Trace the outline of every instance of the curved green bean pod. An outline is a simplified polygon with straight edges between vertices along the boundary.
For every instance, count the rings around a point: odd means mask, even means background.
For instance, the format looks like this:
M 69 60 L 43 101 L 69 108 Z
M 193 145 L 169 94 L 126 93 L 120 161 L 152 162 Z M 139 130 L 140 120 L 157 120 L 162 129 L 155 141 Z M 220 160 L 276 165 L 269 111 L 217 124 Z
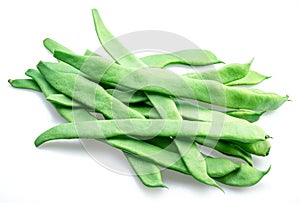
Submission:
M 180 111 L 182 117 L 186 119 L 195 120 L 200 120 L 211 121 L 212 117 L 221 114 L 202 106 L 198 105 L 180 99 L 176 99 L 177 107 Z M 111 89 L 106 89 L 107 92 L 116 98 L 124 103 L 130 103 L 132 104 L 140 102 L 145 102 L 149 99 L 140 91 L 136 91 L 137 94 L 133 94 L 134 91 L 123 91 Z M 225 113 L 231 117 L 225 116 L 224 114 L 224 118 L 229 119 L 233 119 L 232 117 L 234 117 L 246 120 L 250 122 L 255 122 L 266 112 L 260 112 L 249 110 L 238 109 L 236 110 L 229 110 Z M 146 107 L 137 107 L 142 113 L 145 117 L 149 117 L 149 111 L 153 108 L 147 105 Z M 159 118 L 157 111 L 151 110 L 152 118 Z M 115 92 L 114 95 L 112 95 L 112 92 Z M 134 105 L 132 108 L 136 108 Z
M 223 177 L 216 178 L 216 180 L 222 183 L 233 186 L 238 186 L 242 187 L 255 185 L 257 183 L 270 171 L 271 167 L 265 171 L 261 171 L 246 164 L 241 163 L 241 165 L 239 169 Z
M 265 76 L 255 71 L 251 71 L 251 69 L 246 76 L 240 79 L 227 83 L 225 84 L 229 86 L 244 85 L 253 85 L 258 84 L 267 79 L 271 78 L 271 76 Z
M 244 77 L 248 74 L 250 67 L 252 63 L 253 59 L 248 63 L 244 64 L 233 63 L 235 64 L 229 64 L 217 70 L 211 70 L 199 73 L 196 73 L 196 72 L 184 74 L 184 76 L 191 78 L 203 80 L 213 80 L 218 81 L 224 84 L 231 82 Z
M 259 156 L 266 156 L 268 155 L 271 148 L 271 145 L 268 140 L 263 140 L 265 141 L 259 141 L 252 143 L 245 144 L 245 143 L 236 142 L 236 144 L 240 146 L 246 151 L 252 154 Z
M 269 171 L 262 172 L 252 167 L 245 164 L 235 163 L 227 159 L 221 158 L 214 158 L 206 157 L 207 171 L 210 177 L 212 177 L 218 181 L 222 182 L 223 184 L 239 186 L 250 186 L 255 184 Z M 120 138 L 116 137 L 108 140 L 108 143 L 112 145 L 117 148 L 127 151 L 133 154 L 138 154 L 144 157 L 148 160 L 152 161 L 162 166 L 187 174 L 189 173 L 186 168 L 183 162 L 178 154 L 164 150 L 159 147 L 153 145 L 143 144 L 139 144 L 140 141 L 132 139 L 128 140 L 127 141 L 125 137 L 126 143 L 124 146 L 124 138 Z M 164 151 L 164 156 L 157 156 L 154 154 L 158 154 L 162 151 Z M 227 172 L 232 171 L 230 174 L 224 175 L 225 170 Z M 143 154 L 136 153 L 137 150 Z M 238 169 L 240 165 L 243 169 Z
M 17 79 L 11 80 L 11 79 L 7 81 L 14 87 L 17 88 L 25 89 L 28 89 L 40 92 L 41 90 L 40 88 L 34 80 L 30 79 Z
M 229 111 L 225 113 L 227 114 L 234 117 L 243 119 L 248 121 L 252 123 L 258 121 L 261 116 L 266 112 L 264 111 L 260 112 L 245 110 L 240 109 L 240 110 Z
M 139 140 L 133 139 L 129 139 L 122 137 L 114 137 L 116 138 L 107 139 L 106 142 L 111 145 L 115 147 L 123 150 L 135 155 L 141 156 L 148 160 L 167 168 L 184 173 L 185 174 L 190 174 L 186 167 L 179 154 L 165 150 L 157 146 L 143 142 Z M 207 172 L 209 176 L 214 178 L 224 176 L 231 173 L 239 168 L 239 164 L 233 162 L 227 159 L 221 158 L 215 158 L 205 157 L 207 164 Z
M 125 68 L 116 64 L 111 64 L 111 62 L 101 57 L 95 56 L 86 57 L 60 52 L 55 52 L 53 56 L 73 66 L 78 69 L 80 69 L 97 81 L 101 78 L 101 82 L 105 83 L 107 82 L 117 84 L 134 89 L 138 88 L 145 91 L 149 91 L 169 95 L 171 94 L 177 97 L 181 97 L 194 99 L 217 105 L 233 108 L 239 108 L 260 111 L 273 110 L 277 108 L 287 101 L 287 97 L 282 97 L 274 93 L 266 93 L 264 94 L 251 91 L 245 88 L 229 87 L 223 85 L 217 82 L 209 80 L 198 80 L 181 77 L 175 74 L 165 70 L 152 68 L 143 68 L 136 70 L 128 68 Z M 52 66 L 48 62 L 46 66 Z M 226 96 L 226 102 L 224 105 L 224 99 Z M 126 80 L 123 79 L 126 75 Z
M 25 73 L 26 75 L 30 77 L 37 83 L 39 87 L 42 91 L 46 98 L 48 95 L 53 94 L 60 93 L 55 89 L 47 82 L 42 74 L 38 71 L 34 69 L 28 69 Z
M 175 64 L 179 64 L 197 66 L 204 66 L 221 63 L 225 63 L 220 60 L 211 52 L 207 50 L 195 49 L 186 49 L 188 50 L 183 50 L 175 52 L 170 53 L 156 54 L 148 56 L 142 57 L 141 60 L 150 67 L 154 67 L 163 68 L 170 65 Z
M 44 39 L 43 43 L 46 48 L 47 48 L 53 55 L 54 51 L 59 50 L 64 52 L 73 53 L 74 53 L 74 52 L 64 46 L 60 44 L 54 40 L 49 38 L 45 38 L 47 39 Z
M 86 122 L 62 124 L 54 127 L 45 132 L 38 137 L 35 143 L 38 146 L 47 141 L 59 139 L 74 139 L 80 137 L 90 139 L 107 138 L 122 135 L 128 135 L 149 137 L 160 136 L 167 137 L 171 136 L 190 137 L 192 138 L 197 137 L 201 137 L 215 139 L 235 141 L 246 143 L 252 143 L 263 140 L 267 137 L 263 130 L 257 126 L 242 122 L 237 127 L 236 122 L 225 122 L 222 129 L 221 133 L 212 133 L 210 130 L 214 124 L 211 122 L 206 122 L 181 120 L 141 119 L 117 119 L 115 120 L 104 120 L 93 122 Z M 78 129 L 82 129 L 79 135 L 76 133 Z M 89 130 L 83 130 L 89 128 Z

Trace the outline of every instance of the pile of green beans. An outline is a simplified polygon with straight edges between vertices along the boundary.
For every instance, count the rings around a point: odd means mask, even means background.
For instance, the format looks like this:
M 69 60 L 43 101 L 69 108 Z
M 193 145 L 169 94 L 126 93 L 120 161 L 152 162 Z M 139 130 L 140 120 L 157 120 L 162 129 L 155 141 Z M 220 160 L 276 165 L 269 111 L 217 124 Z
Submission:
M 122 151 L 130 164 L 133 170 L 144 185 L 150 187 L 167 187 L 163 181 L 161 171 L 164 167 L 191 176 L 200 182 L 222 189 L 219 183 L 227 185 L 240 187 L 251 186 L 259 182 L 270 170 L 260 171 L 254 167 L 252 156 L 268 156 L 271 146 L 268 140 L 270 136 L 261 128 L 253 123 L 258 120 L 265 112 L 278 109 L 289 97 L 261 91 L 250 87 L 270 78 L 250 69 L 253 60 L 247 63 L 232 63 L 215 70 L 209 70 L 178 75 L 168 70 L 168 66 L 177 64 L 199 68 L 215 64 L 225 64 L 208 50 L 190 49 L 169 53 L 151 55 L 139 58 L 129 51 L 109 32 L 95 8 L 92 12 L 97 35 L 102 46 L 113 60 L 109 60 L 98 54 L 88 50 L 82 55 L 76 54 L 68 48 L 49 38 L 44 40 L 44 45 L 58 61 L 54 62 L 39 62 L 36 69 L 28 69 L 25 74 L 30 78 L 9 80 L 10 84 L 14 87 L 41 92 L 67 122 L 54 127 L 39 135 L 35 141 L 37 147 L 47 142 L 63 139 L 93 139 L 107 144 Z M 223 154 L 222 157 L 213 156 L 202 150 L 201 145 Z M 99 118 L 95 113 L 102 114 L 103 118 Z

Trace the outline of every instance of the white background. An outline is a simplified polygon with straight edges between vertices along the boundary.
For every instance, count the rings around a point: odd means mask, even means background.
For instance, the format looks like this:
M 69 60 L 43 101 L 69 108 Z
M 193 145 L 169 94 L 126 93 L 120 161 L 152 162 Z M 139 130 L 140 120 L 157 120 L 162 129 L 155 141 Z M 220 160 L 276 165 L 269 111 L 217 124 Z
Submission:
M 205 202 L 253 202 L 270 201 L 294 203 L 300 202 L 299 185 L 299 150 L 300 138 L 298 129 L 300 108 L 299 80 L 300 36 L 299 26 L 300 12 L 300 1 L 295 0 L 275 1 L 215 1 L 160 1 L 156 0 L 148 1 L 61 1 L 56 0 L 46 1 L 12 1 L 0 2 L 0 52 L 1 56 L 0 91 L 1 104 L 0 151 L 0 202 L 10 203 L 21 202 L 27 203 L 40 202 L 101 202 L 105 201 L 140 202 L 194 201 Z M 292 101 L 286 103 L 279 109 L 262 117 L 258 124 L 273 137 L 271 153 L 267 158 L 255 159 L 255 166 L 265 170 L 270 163 L 272 168 L 269 174 L 258 184 L 249 188 L 236 188 L 224 186 L 225 194 L 216 189 L 197 182 L 191 178 L 174 172 L 163 172 L 164 180 L 170 189 L 146 189 L 135 177 L 118 174 L 101 166 L 90 157 L 79 142 L 59 142 L 55 145 L 49 145 L 36 149 L 33 143 L 34 139 L 45 130 L 64 121 L 58 117 L 54 110 L 39 93 L 11 88 L 7 82 L 9 78 L 24 78 L 24 72 L 29 68 L 34 68 L 39 60 L 52 60 L 48 52 L 43 48 L 42 41 L 47 36 L 65 44 L 78 53 L 82 53 L 87 47 L 94 51 L 99 45 L 92 23 L 91 8 L 97 8 L 105 23 L 116 36 L 136 31 L 153 29 L 172 32 L 184 36 L 203 48 L 213 51 L 221 59 L 228 63 L 235 62 L 244 63 L 255 57 L 252 68 L 264 74 L 274 76 L 258 87 L 265 90 L 277 92 L 282 95 L 288 94 Z M 121 153 L 108 149 L 102 149 L 103 154 L 109 159 L 120 162 L 130 169 Z

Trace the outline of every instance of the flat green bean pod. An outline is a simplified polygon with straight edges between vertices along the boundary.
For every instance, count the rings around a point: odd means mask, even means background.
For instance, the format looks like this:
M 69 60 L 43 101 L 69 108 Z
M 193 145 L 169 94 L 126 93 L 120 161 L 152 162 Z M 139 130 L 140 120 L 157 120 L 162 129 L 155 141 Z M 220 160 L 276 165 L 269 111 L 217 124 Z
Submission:
M 261 171 L 248 165 L 241 163 L 241 165 L 239 169 L 227 175 L 222 177 L 216 178 L 216 180 L 222 183 L 232 186 L 237 186 L 242 187 L 255 185 L 257 183 L 270 171 L 271 167 L 265 171 Z
M 229 86 L 244 85 L 253 85 L 258 84 L 267 79 L 271 77 L 272 76 L 265 76 L 255 71 L 251 71 L 251 69 L 246 76 L 240 79 L 227 83 L 225 84 Z
M 194 99 L 217 105 L 233 108 L 239 108 L 260 111 L 272 110 L 276 109 L 289 99 L 286 97 L 282 97 L 274 93 L 260 93 L 251 91 L 245 88 L 229 87 L 214 81 L 208 80 L 198 80 L 181 77 L 166 70 L 151 68 L 143 68 L 136 70 L 120 66 L 112 63 L 103 57 L 93 56 L 88 57 L 75 55 L 62 52 L 55 52 L 54 56 L 78 69 L 80 69 L 95 80 L 100 80 L 104 83 L 117 84 L 134 89 L 138 88 L 141 90 L 155 92 L 168 95 L 172 94 L 173 96 Z M 48 62 L 47 66 L 52 66 Z M 225 104 L 224 98 L 226 98 L 226 102 Z
M 196 72 L 184 74 L 184 76 L 191 78 L 203 80 L 215 80 L 220 82 L 224 84 L 237 80 L 246 76 L 248 73 L 253 60 L 252 59 L 249 63 L 243 64 L 235 63 L 233 64 L 229 64 L 217 70 L 211 70 L 199 73 Z
M 213 139 L 217 139 L 242 142 L 247 143 L 252 143 L 265 140 L 266 136 L 265 132 L 259 127 L 249 123 L 240 123 L 237 127 L 236 122 L 225 122 L 222 129 L 221 133 L 212 133 L 210 130 L 214 124 L 210 122 L 206 122 L 181 120 L 155 119 L 117 119 L 115 120 L 104 120 L 92 122 L 83 122 L 62 124 L 54 127 L 45 132 L 38 137 L 35 143 L 38 146 L 47 141 L 59 139 L 72 139 L 79 138 L 96 139 L 113 137 L 123 135 L 128 135 L 148 137 L 161 136 L 166 137 L 173 136 L 188 137 L 192 138 L 197 137 L 205 137 Z M 76 133 L 80 130 L 80 134 Z
M 8 80 L 8 81 L 13 87 L 18 88 L 24 89 L 28 89 L 40 92 L 41 90 L 35 81 L 31 79 L 16 79 L 14 80 Z
M 186 174 L 190 174 L 189 173 L 179 154 L 165 150 L 157 146 L 150 144 L 145 143 L 138 140 L 133 139 L 129 139 L 122 137 L 114 137 L 116 138 L 107 139 L 106 142 L 111 145 L 115 147 L 123 150 L 135 155 L 143 156 L 146 160 L 152 161 L 161 166 Z M 215 178 L 220 177 L 224 177 L 229 174 L 239 169 L 240 165 L 239 163 L 234 163 L 228 159 L 222 158 L 217 158 L 205 157 L 207 168 L 207 172 L 209 176 Z M 227 179 L 222 182 L 226 184 Z M 248 185 L 250 184 L 245 182 L 243 183 Z
M 265 111 L 259 112 L 248 110 L 244 110 L 240 109 L 240 110 L 229 111 L 225 113 L 227 114 L 234 117 L 244 119 L 250 122 L 254 122 L 258 121 L 261 116 L 265 113 Z
M 269 154 L 271 147 L 271 145 L 269 141 L 267 140 L 263 140 L 265 141 L 259 141 L 252 143 L 245 144 L 245 143 L 236 142 L 236 144 L 240 146 L 246 151 L 252 154 L 259 156 L 267 156 Z
M 46 38 L 43 42 L 44 45 L 53 55 L 54 51 L 58 50 L 71 53 L 75 53 L 74 52 L 64 46 L 60 44 L 54 40 L 49 38 Z
M 242 163 L 234 163 L 227 159 L 221 158 L 217 158 L 205 157 L 205 159 L 209 176 L 222 183 L 227 185 L 238 186 L 250 186 L 255 184 L 266 174 L 267 174 L 270 168 L 266 171 L 260 171 L 252 167 Z M 142 141 L 133 139 L 121 138 L 116 137 L 114 138 L 108 139 L 108 143 L 115 147 L 143 157 L 160 165 L 186 174 L 189 174 L 183 162 L 178 154 L 164 150 L 161 148 L 150 144 L 140 143 Z
M 240 118 L 246 120 L 250 122 L 255 122 L 266 112 L 258 112 L 256 111 L 239 109 L 235 110 L 229 110 L 225 113 L 230 116 L 225 115 L 212 110 L 207 107 L 202 106 L 198 105 L 180 99 L 176 99 L 176 105 L 180 112 L 182 117 L 186 119 L 193 120 L 211 121 L 215 115 L 216 116 L 223 115 L 225 119 L 233 120 L 232 116 L 233 117 Z M 119 100 L 126 104 L 130 103 L 131 104 L 148 101 L 148 97 L 141 92 L 137 90 L 135 94 L 132 93 L 136 91 L 124 91 L 109 89 L 105 90 Z M 158 112 L 153 109 L 153 107 L 147 105 L 142 107 L 140 106 L 130 106 L 133 108 L 137 108 L 136 110 L 140 111 L 145 117 L 149 117 L 149 113 L 151 109 L 151 118 L 159 118 Z M 115 92 L 114 96 L 111 92 Z M 60 102 L 57 100 L 58 104 Z
M 177 52 L 158 54 L 142 57 L 141 60 L 150 67 L 154 67 L 163 68 L 170 65 L 175 64 L 179 64 L 197 66 L 205 66 L 214 64 L 223 63 L 223 62 L 216 57 L 213 53 L 207 50 L 195 49 L 187 49 L 185 50 L 177 51 Z

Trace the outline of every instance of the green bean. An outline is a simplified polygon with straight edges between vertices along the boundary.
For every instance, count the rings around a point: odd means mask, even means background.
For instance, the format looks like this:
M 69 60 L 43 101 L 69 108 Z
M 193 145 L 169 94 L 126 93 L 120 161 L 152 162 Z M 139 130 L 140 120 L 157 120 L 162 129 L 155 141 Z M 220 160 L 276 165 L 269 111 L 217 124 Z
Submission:
M 201 120 L 210 121 L 214 118 L 212 117 L 221 114 L 219 115 L 224 115 L 225 120 L 226 119 L 232 120 L 232 117 L 240 118 L 246 120 L 250 122 L 255 122 L 266 112 L 255 112 L 257 111 L 239 109 L 237 110 L 229 110 L 225 112 L 228 116 L 209 109 L 210 108 L 202 106 L 195 104 L 180 99 L 176 99 L 178 109 L 179 108 L 182 117 L 186 119 L 193 120 Z M 144 102 L 148 101 L 148 97 L 141 92 L 137 90 L 135 94 L 132 93 L 136 91 L 124 91 L 109 89 L 105 90 L 116 98 L 124 103 L 128 104 L 128 103 L 132 104 L 140 102 Z M 149 111 L 151 110 L 152 117 L 150 118 L 159 118 L 157 111 L 148 106 L 138 107 L 138 109 L 145 117 L 149 117 Z M 136 108 L 134 105 L 132 108 Z M 56 101 L 59 102 L 59 100 Z
M 265 171 L 261 171 L 254 168 L 248 165 L 241 163 L 241 165 L 239 169 L 227 175 L 222 177 L 216 178 L 216 180 L 222 183 L 233 186 L 249 186 L 254 185 L 260 181 L 263 176 L 264 176 L 270 171 L 271 167 Z
M 102 45 L 106 45 L 102 47 L 107 51 L 108 55 L 109 54 L 114 58 L 118 59 L 118 62 L 122 64 L 127 67 L 145 67 L 144 63 L 139 60 L 137 60 L 135 56 L 131 53 L 123 46 L 120 43 L 110 32 L 106 27 L 103 22 L 99 15 L 97 10 L 93 8 L 92 12 L 94 23 L 95 28 L 98 38 Z M 114 53 L 113 55 L 111 54 Z
M 28 69 L 25 73 L 26 75 L 30 77 L 37 83 L 39 87 L 42 91 L 44 93 L 45 97 L 50 96 L 48 95 L 53 94 L 60 93 L 56 90 L 47 82 L 42 74 L 36 70 L 32 69 Z
M 108 144 L 128 152 L 132 154 L 144 157 L 146 159 L 164 167 L 186 174 L 190 174 L 189 173 L 179 154 L 165 150 L 157 146 L 143 142 L 139 140 L 133 139 L 129 139 L 121 137 L 114 137 L 106 140 Z M 205 157 L 206 162 L 207 166 L 207 172 L 209 176 L 214 178 L 221 177 L 225 176 L 239 169 L 240 164 L 232 162 L 228 159 L 222 158 L 217 158 Z M 226 184 L 227 179 L 222 182 Z M 250 184 L 245 182 L 243 183 L 248 185 Z
M 216 80 L 228 85 L 232 86 L 237 85 L 244 85 L 257 84 L 261 82 L 265 79 L 269 78 L 249 69 L 252 61 L 247 64 L 230 64 L 220 69 L 211 71 L 211 70 L 198 73 L 192 73 L 184 74 L 183 76 L 191 78 L 202 79 Z M 151 67 L 158 67 L 162 68 L 170 64 L 174 64 L 199 65 L 210 65 L 204 61 L 207 59 L 203 57 L 203 53 L 208 52 L 205 54 L 209 55 L 213 53 L 203 50 L 182 50 L 182 51 L 165 54 L 160 54 L 152 55 L 141 58 L 142 61 Z M 183 58 L 176 57 L 176 55 L 184 52 L 189 53 L 194 56 L 191 57 L 198 59 L 194 61 L 192 59 L 186 58 L 186 60 L 182 59 Z M 100 55 L 89 50 L 86 50 L 84 56 L 100 56 Z M 233 71 L 234 75 L 231 71 Z
M 74 52 L 62 45 L 52 39 L 48 38 L 46 38 L 43 42 L 44 46 L 53 54 L 55 50 L 58 50 L 70 53 L 74 53 Z
M 245 77 L 249 71 L 251 65 L 253 60 L 252 60 L 248 63 L 244 64 L 240 64 L 236 63 L 227 65 L 217 70 L 211 70 L 200 73 L 196 73 L 196 72 L 184 74 L 184 76 L 191 78 L 203 80 L 215 80 L 220 82 L 224 84 L 234 81 L 241 78 Z
M 188 50 L 183 50 L 171 53 L 157 54 L 152 55 L 141 58 L 142 61 L 150 67 L 156 67 L 163 68 L 170 65 L 175 64 L 179 64 L 197 66 L 203 66 L 221 63 L 224 63 L 218 59 L 217 58 L 213 53 L 207 50 L 195 49 L 186 49 Z
M 282 97 L 274 93 L 267 93 L 263 94 L 251 91 L 245 88 L 229 87 L 223 85 L 217 82 L 209 80 L 199 80 L 184 78 L 165 70 L 152 68 L 142 68 L 134 71 L 133 69 L 125 68 L 115 64 L 111 64 L 111 62 L 101 57 L 93 56 L 88 57 L 68 54 L 69 53 L 55 52 L 54 56 L 63 61 L 70 64 L 76 68 L 80 69 L 87 74 L 97 80 L 101 79 L 102 83 L 112 83 L 117 84 L 134 89 L 138 88 L 144 91 L 148 91 L 160 93 L 168 95 L 172 94 L 177 97 L 181 97 L 195 99 L 217 105 L 224 106 L 224 99 L 226 96 L 226 107 L 235 108 L 247 109 L 259 111 L 274 110 L 283 104 L 289 98 L 285 97 Z
M 13 87 L 18 88 L 24 89 L 28 89 L 40 92 L 42 90 L 39 87 L 36 82 L 31 79 L 17 79 L 13 80 L 8 80 L 8 81 Z
M 69 123 L 56 126 L 50 129 L 38 137 L 36 144 L 40 145 L 46 141 L 60 139 L 74 139 L 79 137 L 90 139 L 107 138 L 122 135 L 129 135 L 147 137 L 160 136 L 167 137 L 171 136 L 188 137 L 192 138 L 197 137 L 234 141 L 246 143 L 252 143 L 265 140 L 267 136 L 262 129 L 255 125 L 244 123 L 240 123 L 238 127 L 235 122 L 225 122 L 222 129 L 221 133 L 210 132 L 210 130 L 214 124 L 211 122 L 206 122 L 181 120 L 155 119 L 117 119 L 115 120 L 107 120 L 92 122 Z M 87 129 L 92 128 L 87 131 L 83 130 L 80 131 L 84 131 L 80 135 L 76 135 L 76 129 Z M 57 135 L 56 131 L 63 132 Z
M 184 76 L 192 78 L 205 79 L 216 80 L 221 82 L 229 86 L 244 85 L 254 85 L 260 83 L 266 79 L 270 78 L 270 76 L 265 76 L 258 73 L 248 69 L 251 63 L 243 65 L 244 64 L 229 64 L 222 68 L 215 71 L 207 71 L 200 73 L 192 73 L 184 74 Z M 158 67 L 163 68 L 171 64 L 176 64 L 195 65 L 193 66 L 202 65 L 210 65 L 209 61 L 213 63 L 210 64 L 215 64 L 219 62 L 215 55 L 208 51 L 204 50 L 184 50 L 172 53 L 164 54 L 157 54 L 148 56 L 141 58 L 143 62 L 152 67 Z M 181 57 L 181 53 L 185 53 L 187 54 Z
M 47 65 L 50 64 L 41 62 L 38 64 L 38 68 L 45 77 L 48 82 L 55 88 L 66 95 L 73 98 L 78 101 L 87 106 L 101 113 L 107 117 L 112 118 L 114 114 L 119 116 L 119 118 L 125 118 L 129 116 L 136 118 L 144 118 L 144 116 L 138 112 L 128 107 L 121 102 L 110 95 L 100 86 L 93 82 L 88 80 L 80 75 L 66 72 L 59 72 L 55 70 L 48 68 Z M 51 67 L 58 67 L 62 69 L 66 66 L 62 63 L 51 63 Z
M 265 76 L 258 73 L 248 69 L 250 68 L 242 65 L 244 64 L 231 64 L 215 71 L 206 71 L 202 73 L 192 73 L 184 74 L 184 76 L 193 78 L 204 79 L 211 79 L 219 81 L 229 86 L 244 85 L 253 85 L 258 84 L 267 79 L 271 76 Z M 143 62 L 152 67 L 158 67 L 163 68 L 171 64 L 176 64 L 195 65 L 193 66 L 202 65 L 210 65 L 210 61 L 212 65 L 222 61 L 218 60 L 215 55 L 208 51 L 204 50 L 183 50 L 181 51 L 172 53 L 164 54 L 157 54 L 148 56 L 141 58 Z M 185 53 L 182 57 L 181 53 Z M 250 66 L 251 62 L 247 65 Z
M 244 85 L 253 85 L 258 84 L 267 79 L 271 77 L 272 76 L 265 76 L 261 74 L 254 71 L 249 71 L 247 75 L 244 77 L 238 80 L 233 81 L 225 84 L 229 86 Z
M 243 186 L 250 186 L 256 184 L 269 171 L 262 172 L 250 166 L 241 163 L 241 164 L 234 163 L 227 159 L 221 158 L 214 158 L 206 157 L 207 171 L 210 177 L 212 177 L 221 182 L 228 185 Z M 133 154 L 137 154 L 146 158 L 162 166 L 187 174 L 189 173 L 186 168 L 183 162 L 178 154 L 164 150 L 156 146 L 143 143 L 139 140 L 135 140 L 133 139 L 127 140 L 127 138 L 120 138 L 116 137 L 108 140 L 108 143 L 118 148 L 129 152 Z M 239 170 L 239 166 L 243 167 Z M 232 172 L 228 174 L 229 171 L 233 171 Z
M 141 140 L 122 138 L 117 137 L 106 140 L 109 144 L 115 147 L 131 153 L 137 155 L 144 157 L 148 160 L 167 168 L 184 173 L 185 174 L 190 174 L 186 167 L 181 157 L 178 153 L 171 152 L 163 149 L 157 146 L 145 143 L 140 141 Z M 239 168 L 239 164 L 234 163 L 227 159 L 219 158 L 215 158 L 205 157 L 207 164 L 207 172 L 209 176 L 214 178 L 223 176 L 231 173 Z
M 178 103 L 176 107 L 180 109 L 181 116 L 186 119 L 193 120 L 200 120 L 211 121 L 214 116 L 220 115 L 224 115 L 224 118 L 227 119 L 232 120 L 232 117 L 241 118 L 250 122 L 256 122 L 266 111 L 260 112 L 240 109 L 236 110 L 229 110 L 225 113 L 231 117 L 225 116 L 225 115 L 209 109 L 206 107 L 195 104 L 179 99 L 175 101 Z M 106 91 L 112 95 L 115 90 L 114 98 L 115 97 L 124 103 L 135 103 L 148 101 L 148 98 L 139 91 L 135 92 L 138 94 L 132 94 L 136 91 L 124 91 L 109 89 Z M 132 108 L 137 108 L 136 110 L 140 111 L 145 117 L 149 117 L 149 113 L 151 109 L 152 118 L 159 118 L 159 114 L 153 109 L 147 105 L 148 106 L 138 107 L 132 106 Z
M 224 118 L 226 120 L 233 120 L 237 118 L 243 119 L 250 122 L 254 122 L 257 121 L 264 112 L 258 112 L 250 110 L 239 109 L 235 110 L 227 110 L 227 112 L 225 108 L 225 113 L 228 115 L 225 115 L 214 110 L 210 110 L 209 107 L 206 107 L 196 104 L 190 102 L 185 100 L 177 99 L 178 107 L 179 108 L 180 108 L 181 113 L 184 118 L 192 120 L 202 120 L 211 121 L 213 118 L 218 117 Z M 199 114 L 196 113 L 199 112 Z
M 225 113 L 227 114 L 234 117 L 244 119 L 250 122 L 254 122 L 258 121 L 261 116 L 266 112 L 264 111 L 260 112 L 245 110 L 240 109 L 242 110 L 239 110 L 229 111 Z
M 216 119 L 219 121 L 232 121 L 243 122 L 243 120 L 238 119 L 234 117 L 227 115 L 222 112 L 217 111 L 208 109 L 208 108 L 191 102 L 186 100 L 176 99 L 177 107 L 181 113 L 184 118 L 190 120 L 208 121 L 212 121 Z
M 237 142 L 235 143 L 240 146 L 246 151 L 252 154 L 260 156 L 266 156 L 268 155 L 271 148 L 271 146 L 268 140 L 263 140 L 265 141 L 258 141 L 254 143 L 249 143 L 247 144 L 243 143 Z

